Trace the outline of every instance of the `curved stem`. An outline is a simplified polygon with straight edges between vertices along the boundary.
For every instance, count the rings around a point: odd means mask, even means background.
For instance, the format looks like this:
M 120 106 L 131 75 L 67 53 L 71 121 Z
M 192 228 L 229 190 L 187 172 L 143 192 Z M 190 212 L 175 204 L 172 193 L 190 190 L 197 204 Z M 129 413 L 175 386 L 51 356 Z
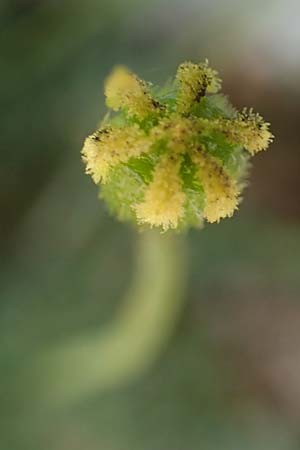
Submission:
M 36 367 L 40 375 L 42 394 L 49 393 L 48 401 L 65 404 L 100 391 L 109 389 L 129 381 L 143 372 L 153 363 L 165 345 L 172 333 L 183 303 L 186 267 L 184 242 L 181 237 L 152 231 L 140 234 L 138 238 L 137 259 L 135 277 L 117 317 L 108 326 L 101 330 L 85 336 L 80 336 L 71 340 L 43 357 L 43 361 L 39 361 Z

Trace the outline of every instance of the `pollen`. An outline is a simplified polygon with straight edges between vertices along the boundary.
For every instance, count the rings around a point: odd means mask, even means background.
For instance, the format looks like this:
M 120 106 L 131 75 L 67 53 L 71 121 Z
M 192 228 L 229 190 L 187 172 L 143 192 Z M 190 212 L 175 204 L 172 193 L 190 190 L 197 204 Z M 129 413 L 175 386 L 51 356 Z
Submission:
M 105 93 L 107 106 L 116 111 L 121 109 L 127 111 L 129 116 L 137 116 L 142 119 L 151 113 L 155 112 L 156 104 L 149 92 L 149 85 L 144 81 L 140 79 L 126 68 L 122 66 L 117 66 L 106 80 L 105 83 Z
M 95 133 L 87 138 L 82 151 L 83 159 L 86 164 L 86 173 L 91 175 L 97 185 L 99 182 L 106 183 L 111 169 L 118 164 L 127 162 L 132 157 L 137 157 L 144 153 L 148 152 L 151 146 L 151 141 L 139 127 L 135 125 L 130 127 L 118 128 L 109 127 L 100 129 Z
M 203 215 L 209 223 L 218 222 L 223 218 L 232 216 L 238 205 L 239 192 L 235 182 L 225 171 L 218 161 L 200 149 L 196 149 L 192 155 L 192 160 L 197 168 L 197 175 L 200 183 L 203 187 L 205 194 L 205 206 L 203 211 Z
M 254 113 L 252 109 L 249 110 L 243 109 L 243 111 L 237 114 L 237 117 L 231 120 L 225 119 L 220 119 L 215 121 L 211 121 L 210 126 L 211 130 L 218 130 L 224 133 L 231 141 L 244 147 L 252 155 L 268 148 L 270 143 L 273 141 L 274 137 L 269 129 L 270 125 L 268 122 L 264 122 L 263 118 L 258 113 Z
M 264 122 L 263 118 L 257 113 L 254 113 L 251 108 L 248 112 L 247 109 L 243 109 L 243 110 L 238 116 L 237 120 L 233 122 L 233 130 L 237 127 L 237 132 L 240 136 L 241 143 L 249 153 L 253 155 L 259 151 L 266 150 L 271 142 L 273 142 L 274 137 L 269 129 L 270 125 L 268 122 Z
M 161 227 L 165 231 L 171 228 L 177 228 L 180 220 L 184 214 L 185 195 L 182 189 L 182 182 L 179 175 L 180 159 L 175 159 L 169 156 L 162 157 L 155 170 L 152 181 L 146 190 L 143 202 L 135 206 L 136 215 L 139 223 L 144 223 L 148 224 L 152 227 Z
M 179 92 L 177 100 L 178 107 L 178 111 L 183 112 L 188 112 L 194 104 L 198 102 L 208 93 L 214 93 L 218 92 L 221 86 L 221 81 L 216 70 L 210 68 L 207 60 L 203 63 L 197 64 L 190 62 L 186 62 L 180 65 L 177 70 L 176 79 L 179 83 Z

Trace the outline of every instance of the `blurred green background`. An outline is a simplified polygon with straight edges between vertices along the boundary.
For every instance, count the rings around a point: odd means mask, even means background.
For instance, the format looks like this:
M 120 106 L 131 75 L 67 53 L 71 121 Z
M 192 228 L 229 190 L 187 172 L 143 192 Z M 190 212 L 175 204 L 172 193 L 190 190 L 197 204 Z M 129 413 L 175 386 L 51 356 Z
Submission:
M 299 128 L 300 106 L 300 32 L 299 23 L 300 5 L 297 0 L 274 0 L 243 2 L 236 0 L 84 0 L 1 0 L 0 9 L 1 182 L 0 345 L 0 450 L 247 450 L 295 450 L 300 448 L 300 201 L 300 145 Z M 189 233 L 189 285 L 184 312 L 172 341 L 149 372 L 128 384 L 53 412 L 46 407 L 36 414 L 29 399 L 35 387 L 23 382 L 23 372 L 33 356 L 52 345 L 59 346 L 68 338 L 96 329 L 111 320 L 132 277 L 136 235 L 133 229 L 112 219 L 97 198 L 97 189 L 85 174 L 79 153 L 85 136 L 93 131 L 104 112 L 103 80 L 114 64 L 124 63 L 146 80 L 161 82 L 173 75 L 177 65 L 185 59 L 200 61 L 207 57 L 224 79 L 224 90 L 237 107 L 252 106 L 271 122 L 276 139 L 270 150 L 255 157 L 251 178 L 240 212 L 231 219 Z

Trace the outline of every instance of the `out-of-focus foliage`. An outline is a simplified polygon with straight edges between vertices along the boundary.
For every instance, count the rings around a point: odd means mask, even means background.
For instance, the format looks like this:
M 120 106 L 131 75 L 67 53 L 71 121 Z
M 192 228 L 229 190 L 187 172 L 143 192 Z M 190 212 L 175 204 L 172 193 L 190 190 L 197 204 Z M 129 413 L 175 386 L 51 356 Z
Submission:
M 205 1 L 157 0 L 150 2 L 136 0 L 88 1 L 5 0 L 0 4 L 1 98 L 1 237 L 2 249 L 0 265 L 0 450 L 146 449 L 233 450 L 295 450 L 299 448 L 300 298 L 299 271 L 300 238 L 299 227 L 299 145 L 298 120 L 300 108 L 299 73 L 295 49 L 299 49 L 298 2 L 271 0 L 267 2 Z M 206 57 L 221 70 L 225 90 L 238 106 L 251 105 L 272 123 L 276 141 L 271 153 L 258 155 L 254 167 L 254 177 L 245 197 L 240 216 L 189 235 L 190 259 L 190 285 L 186 310 L 173 341 L 151 373 L 127 387 L 91 398 L 55 413 L 46 407 L 40 410 L 34 404 L 35 386 L 25 383 L 23 376 L 35 355 L 74 336 L 79 337 L 111 320 L 131 276 L 135 235 L 131 229 L 112 220 L 96 197 L 96 189 L 84 174 L 79 152 L 85 136 L 96 128 L 103 111 L 102 85 L 105 76 L 116 62 L 126 64 L 145 78 L 159 82 L 171 75 L 179 62 L 186 59 L 202 60 Z

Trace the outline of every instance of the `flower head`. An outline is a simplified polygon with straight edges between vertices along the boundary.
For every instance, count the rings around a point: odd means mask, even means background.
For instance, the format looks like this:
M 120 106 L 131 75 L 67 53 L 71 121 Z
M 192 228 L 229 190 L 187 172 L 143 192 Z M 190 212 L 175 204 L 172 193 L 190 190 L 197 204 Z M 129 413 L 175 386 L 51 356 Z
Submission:
M 109 116 L 98 130 L 86 139 L 82 152 L 87 174 L 91 175 L 95 183 L 101 185 L 101 196 L 120 219 L 133 221 L 139 225 L 146 225 L 164 230 L 185 228 L 191 226 L 201 226 L 203 221 L 216 222 L 223 218 L 231 216 L 238 207 L 250 156 L 268 147 L 273 138 L 267 123 L 251 109 L 237 112 L 223 95 L 217 93 L 222 85 L 216 71 L 205 62 L 200 64 L 187 62 L 180 65 L 173 84 L 158 90 L 139 78 L 123 67 L 117 67 L 104 83 L 107 106 L 118 113 Z

